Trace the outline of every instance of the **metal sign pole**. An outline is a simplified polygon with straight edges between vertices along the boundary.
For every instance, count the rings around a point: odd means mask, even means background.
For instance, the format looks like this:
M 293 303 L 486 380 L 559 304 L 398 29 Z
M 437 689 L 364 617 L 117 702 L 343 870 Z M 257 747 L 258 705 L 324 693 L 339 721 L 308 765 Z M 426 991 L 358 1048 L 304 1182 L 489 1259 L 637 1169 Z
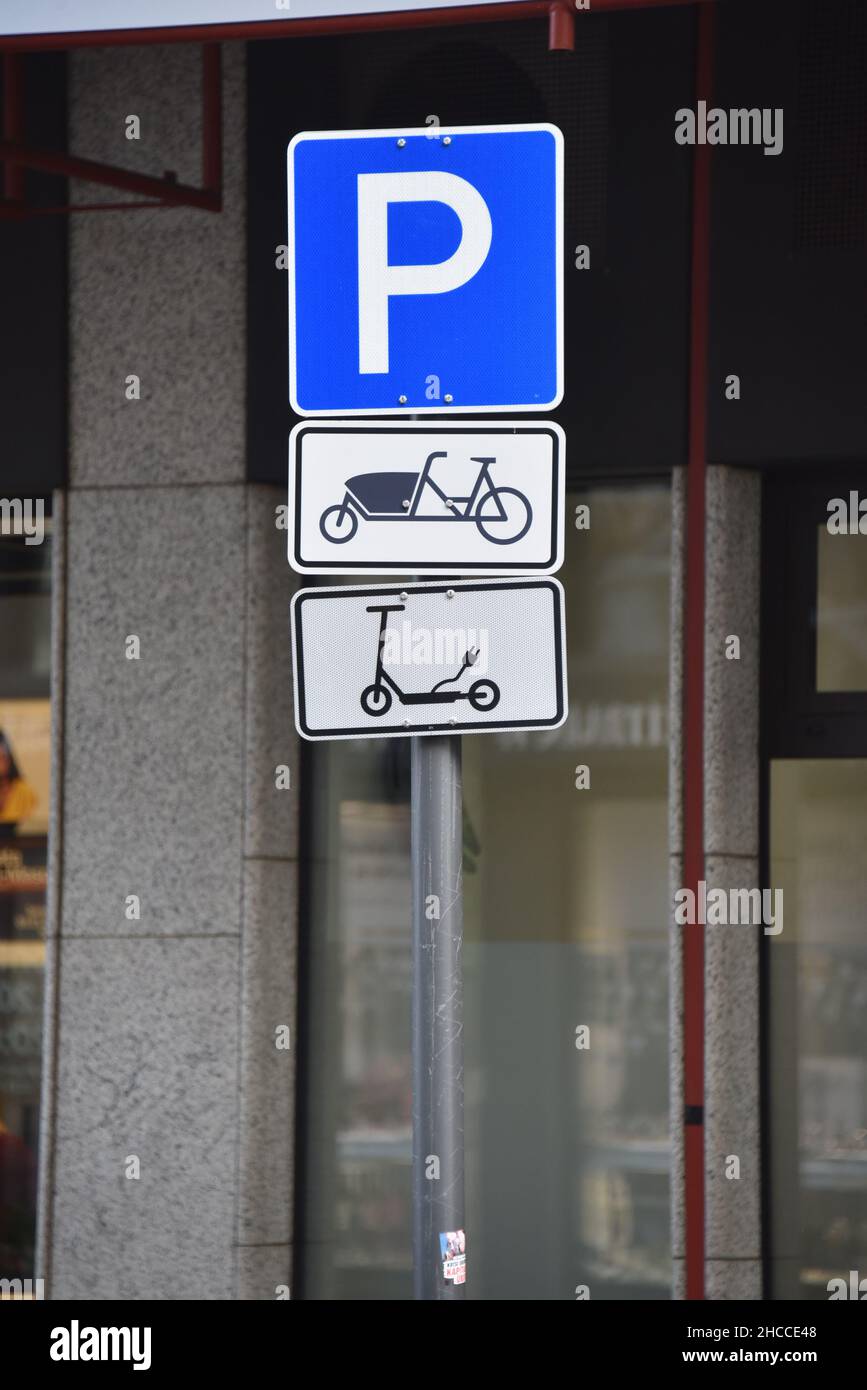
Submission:
M 464 1299 L 466 1285 L 444 1278 L 440 1234 L 464 1230 L 464 1123 L 462 942 L 463 938 L 461 738 L 453 735 L 412 738 L 411 809 L 413 884 L 413 975 L 412 998 L 413 1075 L 413 1213 L 414 1295 L 417 1300 L 448 1301 Z

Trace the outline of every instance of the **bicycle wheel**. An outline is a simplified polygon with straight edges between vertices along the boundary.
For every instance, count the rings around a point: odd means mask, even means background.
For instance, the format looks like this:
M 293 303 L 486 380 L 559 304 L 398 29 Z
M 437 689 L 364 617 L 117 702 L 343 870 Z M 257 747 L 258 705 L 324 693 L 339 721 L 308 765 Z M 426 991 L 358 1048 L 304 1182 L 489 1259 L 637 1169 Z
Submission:
M 319 528 L 325 539 L 333 543 L 340 544 L 347 542 L 353 537 L 357 529 L 358 523 L 357 516 L 351 507 L 345 503 L 330 506 L 322 513 L 319 523 Z
M 532 521 L 532 508 L 524 494 L 512 487 L 498 487 L 489 491 L 478 503 L 474 518 L 479 532 L 494 544 L 511 544 L 521 539 L 527 533 Z

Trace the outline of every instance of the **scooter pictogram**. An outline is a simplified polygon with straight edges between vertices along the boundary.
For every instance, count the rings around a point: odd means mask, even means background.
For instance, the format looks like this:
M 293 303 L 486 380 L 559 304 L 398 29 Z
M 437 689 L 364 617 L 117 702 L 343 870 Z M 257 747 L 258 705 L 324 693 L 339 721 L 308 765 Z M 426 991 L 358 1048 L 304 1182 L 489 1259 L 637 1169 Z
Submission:
M 359 519 L 379 521 L 421 521 L 472 522 L 486 539 L 497 545 L 513 544 L 527 534 L 534 512 L 528 499 L 520 490 L 494 483 L 489 469 L 496 463 L 495 457 L 473 457 L 471 461 L 480 465 L 470 494 L 462 496 L 448 496 L 433 478 L 432 469 L 435 460 L 448 457 L 446 450 L 430 453 L 420 472 L 376 472 L 357 475 L 348 479 L 343 500 L 326 508 L 320 517 L 319 528 L 326 540 L 339 545 L 351 540 L 357 531 Z M 422 512 L 422 498 L 426 489 L 440 497 L 444 510 L 440 512 Z
M 493 681 L 482 679 L 473 682 L 466 691 L 441 689 L 456 682 L 478 659 L 479 651 L 474 646 L 468 649 L 456 674 L 435 684 L 429 692 L 405 693 L 384 669 L 384 648 L 389 614 L 393 612 L 405 612 L 406 604 L 369 606 L 365 611 L 381 614 L 377 644 L 377 658 L 374 682 L 362 691 L 359 701 L 365 713 L 376 717 L 385 715 L 393 705 L 393 691 L 403 705 L 443 704 L 466 699 L 474 709 L 482 711 L 493 709 L 500 701 L 500 689 Z

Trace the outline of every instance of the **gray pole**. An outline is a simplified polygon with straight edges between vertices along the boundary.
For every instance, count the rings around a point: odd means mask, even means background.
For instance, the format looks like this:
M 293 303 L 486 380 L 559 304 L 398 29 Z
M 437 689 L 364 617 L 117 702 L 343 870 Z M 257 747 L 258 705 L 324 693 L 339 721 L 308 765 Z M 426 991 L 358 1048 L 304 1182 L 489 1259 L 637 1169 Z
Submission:
M 464 1125 L 462 944 L 463 937 L 461 736 L 450 735 L 412 738 L 413 985 L 412 990 L 413 1082 L 413 1163 L 412 1167 L 414 1294 L 416 1300 L 463 1300 L 466 1286 L 443 1280 L 439 1233 L 464 1229 Z M 427 1176 L 435 1171 L 438 1159 L 439 1176 Z

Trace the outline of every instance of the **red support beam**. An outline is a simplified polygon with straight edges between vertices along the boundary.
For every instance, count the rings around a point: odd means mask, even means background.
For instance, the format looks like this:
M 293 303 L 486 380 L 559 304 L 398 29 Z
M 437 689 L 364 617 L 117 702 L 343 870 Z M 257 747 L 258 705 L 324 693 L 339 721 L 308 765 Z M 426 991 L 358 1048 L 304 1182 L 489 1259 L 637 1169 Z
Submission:
M 4 196 L 0 201 L 0 220 L 22 220 L 28 216 L 98 210 L 123 210 L 188 206 L 211 212 L 222 210 L 221 54 L 218 44 L 205 44 L 202 48 L 202 188 L 180 184 L 172 175 L 154 177 L 58 151 L 32 148 L 24 142 L 21 58 L 16 52 L 3 54 L 3 133 L 0 142 L 0 165 L 4 165 Z M 24 172 L 27 168 L 135 193 L 148 201 L 64 204 L 59 206 L 29 206 L 24 200 Z
M 64 215 L 79 212 L 102 211 L 125 211 L 141 209 L 149 209 L 153 211 L 168 210 L 172 204 L 150 200 L 126 202 L 99 202 L 32 206 L 18 202 L 7 203 L 0 199 L 0 221 L 24 221 L 35 215 Z
M 549 16 L 549 51 L 574 51 L 575 43 L 575 10 L 568 0 L 557 0 L 550 5 Z
M 202 180 L 204 189 L 216 195 L 217 203 L 215 210 L 220 211 L 222 204 L 222 124 L 221 99 L 221 50 L 219 44 L 209 43 L 202 46 Z
M 698 898 L 698 884 L 704 877 L 704 649 L 705 627 L 705 497 L 709 314 L 710 146 L 700 143 L 694 147 L 692 206 L 692 243 L 690 329 L 689 410 L 686 522 L 683 725 L 684 771 L 684 886 Z M 705 1298 L 704 1056 L 704 927 L 697 922 L 683 926 L 684 1095 L 686 1267 L 686 1299 L 700 1300 Z M 715 6 L 707 3 L 699 14 L 696 65 L 696 100 L 712 100 Z
M 150 197 L 170 205 L 187 205 L 211 211 L 219 211 L 219 195 L 207 190 L 181 184 L 171 179 L 153 177 L 99 162 L 81 158 L 59 151 L 36 149 L 17 142 L 2 140 L 0 144 L 0 160 L 11 161 L 22 167 L 116 188 Z

